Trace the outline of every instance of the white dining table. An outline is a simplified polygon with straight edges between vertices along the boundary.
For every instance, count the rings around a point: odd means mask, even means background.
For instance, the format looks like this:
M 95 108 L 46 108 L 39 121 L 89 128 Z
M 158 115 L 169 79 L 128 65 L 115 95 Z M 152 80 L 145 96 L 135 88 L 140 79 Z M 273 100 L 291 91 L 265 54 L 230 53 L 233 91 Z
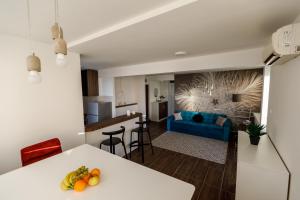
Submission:
M 7 173 L 0 176 L 0 199 L 3 200 L 87 200 L 191 200 L 195 187 L 190 184 L 133 162 L 86 144 L 64 152 L 60 154 Z M 76 192 L 72 190 L 64 191 L 60 188 L 60 184 L 68 172 L 74 170 L 83 165 L 89 168 L 101 168 L 101 182 L 96 186 L 89 186 L 82 192 Z

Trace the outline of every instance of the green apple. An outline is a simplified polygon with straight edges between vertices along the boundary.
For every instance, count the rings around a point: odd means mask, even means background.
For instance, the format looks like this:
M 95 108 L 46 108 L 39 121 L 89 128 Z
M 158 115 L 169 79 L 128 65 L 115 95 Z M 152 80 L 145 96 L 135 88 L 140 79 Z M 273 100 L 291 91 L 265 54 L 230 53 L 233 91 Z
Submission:
M 90 178 L 88 182 L 89 185 L 92 186 L 97 185 L 99 182 L 100 181 L 99 176 L 94 176 Z

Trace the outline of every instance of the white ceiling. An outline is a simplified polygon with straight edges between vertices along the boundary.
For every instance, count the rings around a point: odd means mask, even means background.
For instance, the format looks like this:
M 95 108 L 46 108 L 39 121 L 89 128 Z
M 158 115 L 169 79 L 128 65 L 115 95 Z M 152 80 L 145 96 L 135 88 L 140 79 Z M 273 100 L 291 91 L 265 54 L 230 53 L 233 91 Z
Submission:
M 172 0 L 104 0 L 58 0 L 59 6 L 59 20 L 64 30 L 64 35 L 67 41 L 72 41 L 94 32 L 105 28 L 124 20 L 129 19 L 135 16 L 174 1 Z M 0 33 L 12 34 L 23 37 L 27 37 L 28 33 L 27 19 L 26 0 L 0 0 L 0 23 L 1 21 Z M 50 43 L 51 41 L 50 29 L 54 22 L 54 0 L 29 0 L 31 12 L 32 30 L 33 38 L 37 39 L 37 40 Z
M 300 0 L 205 0 L 111 0 L 107 1 L 91 0 L 60 0 L 60 20 L 64 30 L 64 35 L 70 46 L 70 50 L 82 53 L 82 66 L 102 68 L 173 59 L 175 51 L 188 51 L 188 56 L 192 56 L 260 46 L 264 45 L 276 29 L 286 24 L 292 23 L 300 12 Z M 26 12 L 26 0 L 0 0 L 0 33 L 12 34 L 25 37 L 27 33 Z M 49 30 L 54 21 L 54 0 L 30 0 L 32 13 L 32 30 L 34 39 L 51 43 Z

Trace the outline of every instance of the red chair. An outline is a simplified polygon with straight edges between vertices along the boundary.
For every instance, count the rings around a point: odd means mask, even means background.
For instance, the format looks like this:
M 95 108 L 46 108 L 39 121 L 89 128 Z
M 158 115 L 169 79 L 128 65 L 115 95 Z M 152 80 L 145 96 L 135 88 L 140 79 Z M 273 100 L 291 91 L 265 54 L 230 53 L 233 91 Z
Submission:
M 22 167 L 30 164 L 44 159 L 49 157 L 53 156 L 62 152 L 61 144 L 58 138 L 54 138 L 46 141 L 29 146 L 22 149 L 21 150 Z

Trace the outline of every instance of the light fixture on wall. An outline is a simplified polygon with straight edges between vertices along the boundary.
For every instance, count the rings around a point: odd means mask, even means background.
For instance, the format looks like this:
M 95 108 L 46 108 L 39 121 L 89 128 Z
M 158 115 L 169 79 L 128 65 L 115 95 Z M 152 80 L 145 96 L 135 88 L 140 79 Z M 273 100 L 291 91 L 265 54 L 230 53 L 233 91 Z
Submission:
M 243 96 L 240 94 L 232 94 L 232 102 L 241 102 L 241 97 Z
M 41 72 L 41 64 L 40 60 L 35 54 L 33 51 L 31 35 L 31 30 L 30 11 L 30 4 L 29 0 L 26 1 L 27 5 L 27 11 L 28 29 L 28 38 L 30 49 L 32 53 L 32 55 L 29 55 L 26 60 L 27 60 L 27 69 L 29 72 L 28 77 L 28 81 L 31 83 L 40 83 L 41 81 L 41 77 L 39 73 Z
M 187 52 L 185 51 L 178 51 L 173 54 L 176 56 L 186 56 L 187 54 Z
M 67 45 L 64 39 L 63 38 L 63 31 L 61 27 L 58 22 L 59 17 L 58 6 L 58 0 L 54 0 L 55 12 L 55 22 L 53 26 L 51 28 L 52 38 L 54 41 L 54 49 L 56 56 L 56 64 L 59 66 L 66 66 Z

